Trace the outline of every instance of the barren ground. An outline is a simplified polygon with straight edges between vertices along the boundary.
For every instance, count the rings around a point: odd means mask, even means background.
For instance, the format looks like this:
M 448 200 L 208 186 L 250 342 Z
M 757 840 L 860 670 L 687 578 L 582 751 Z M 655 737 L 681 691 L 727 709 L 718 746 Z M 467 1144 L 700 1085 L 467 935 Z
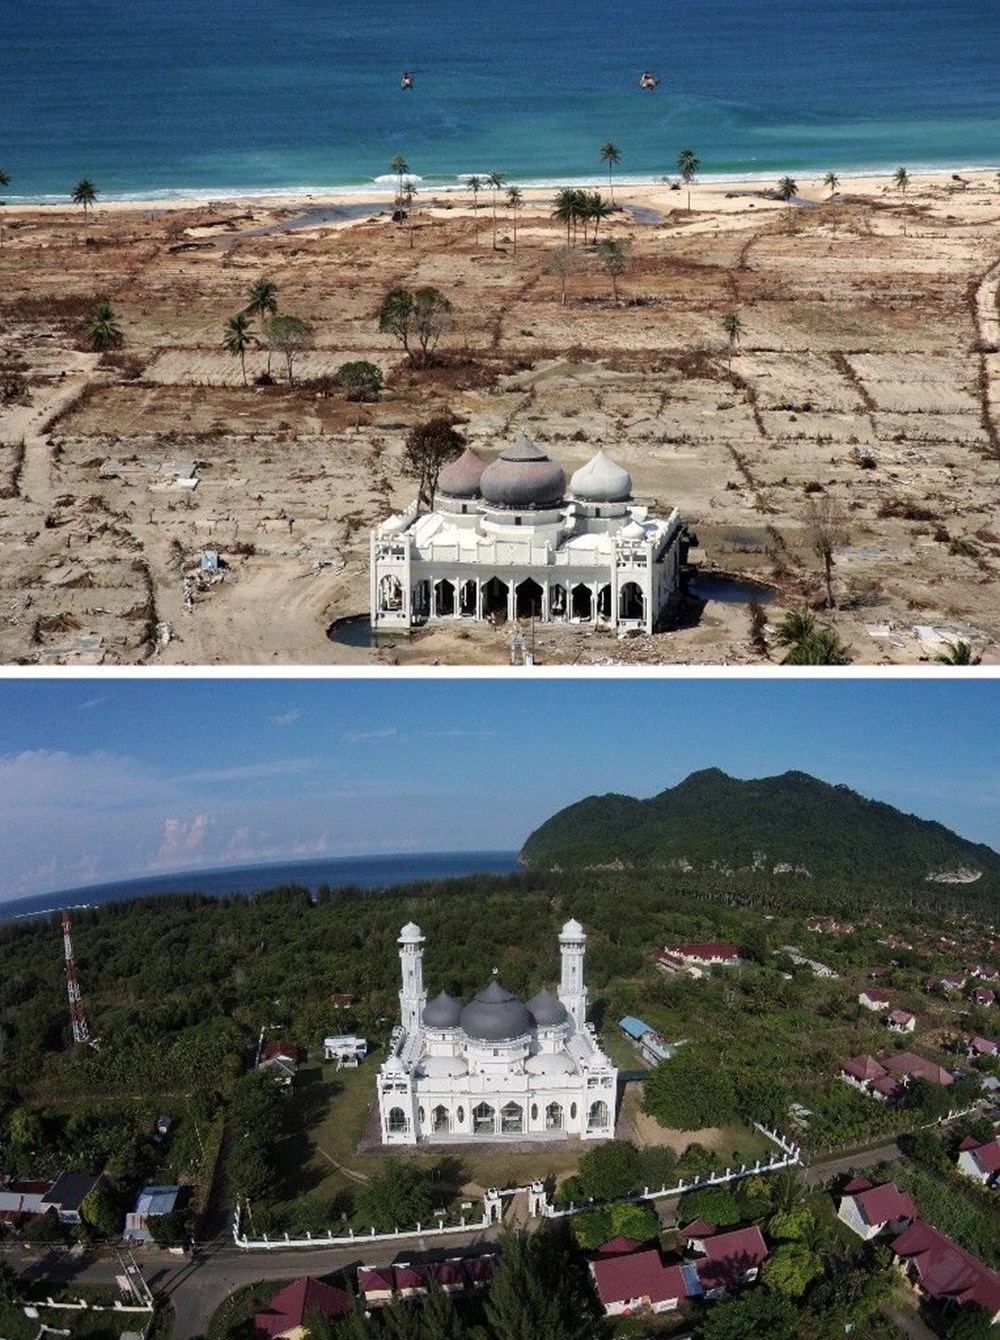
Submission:
M 849 183 L 835 199 L 785 207 L 751 190 L 696 185 L 690 214 L 668 187 L 619 188 L 618 199 L 661 209 L 662 222 L 638 224 L 624 212 L 601 231 L 633 240 L 633 260 L 617 306 L 594 249 L 576 246 L 564 304 L 551 260 L 566 238 L 547 197 L 529 198 L 519 213 L 515 254 L 511 212 L 501 204 L 496 250 L 488 200 L 475 218 L 465 198 L 420 200 L 410 229 L 385 216 L 287 229 L 303 205 L 96 209 L 87 220 L 72 210 L 5 210 L 0 256 L 0 536 L 0 662 L 11 664 L 507 664 L 512 630 L 440 625 L 380 650 L 347 647 L 326 637 L 334 620 L 368 613 L 368 531 L 416 493 L 399 468 L 406 429 L 437 412 L 458 414 L 472 446 L 490 457 L 523 428 L 571 472 L 602 445 L 633 474 L 637 499 L 664 510 L 678 505 L 696 539 L 695 563 L 774 583 L 768 618 L 823 598 L 823 582 L 802 519 L 808 498 L 835 498 L 850 522 L 833 571 L 838 608 L 822 612 L 862 664 L 916 664 L 961 637 L 996 664 L 1000 637 L 1000 322 L 1000 191 L 986 175 L 914 179 L 905 195 L 874 181 Z M 751 645 L 746 607 L 713 603 L 692 607 L 676 630 L 622 641 L 573 628 L 534 630 L 536 661 L 551 664 L 768 664 Z M 276 359 L 276 386 L 243 388 L 239 363 L 220 346 L 225 320 L 244 306 L 248 284 L 265 273 L 276 284 L 280 308 L 313 324 L 317 347 L 296 363 L 294 388 Z M 433 283 L 453 301 L 456 321 L 433 368 L 412 370 L 375 318 L 387 289 Z M 329 380 L 344 361 L 376 360 L 388 379 L 380 404 L 357 408 Z M 126 342 L 114 355 L 88 353 L 82 327 L 99 299 L 111 301 Z M 182 585 L 208 548 L 221 553 L 222 575 L 196 586 L 188 612 Z M 736 311 L 744 330 L 730 362 L 722 318 Z M 267 361 L 257 349 L 246 359 L 251 382 Z M 193 461 L 195 487 L 177 481 Z

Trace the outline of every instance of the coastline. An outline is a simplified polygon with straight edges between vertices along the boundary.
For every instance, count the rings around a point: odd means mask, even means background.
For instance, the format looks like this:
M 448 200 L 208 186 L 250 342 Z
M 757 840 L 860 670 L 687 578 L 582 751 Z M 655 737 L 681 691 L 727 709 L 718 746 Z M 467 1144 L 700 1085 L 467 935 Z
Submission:
M 395 191 L 394 183 L 373 182 L 325 188 L 304 186 L 270 190 L 220 189 L 142 193 L 103 197 L 99 189 L 94 211 L 155 213 L 182 210 L 242 207 L 266 209 L 309 207 L 391 206 Z M 1000 166 L 949 166 L 930 169 L 910 168 L 907 195 L 912 199 L 924 191 L 956 190 L 966 187 L 996 191 L 1000 202 Z M 744 192 L 762 196 L 777 185 L 778 175 L 763 173 L 700 173 L 690 185 L 692 209 L 725 209 L 726 194 Z M 675 172 L 655 177 L 620 175 L 614 178 L 614 189 L 638 203 L 668 207 L 681 189 L 687 195 Z M 531 180 L 505 179 L 503 189 L 517 184 L 528 201 L 537 203 L 564 188 L 609 191 L 607 174 L 595 173 L 576 178 Z M 840 195 L 880 195 L 894 192 L 893 169 L 838 172 Z M 414 172 L 407 175 L 416 186 L 417 209 L 433 203 L 435 197 L 471 199 L 471 192 L 463 180 L 424 178 Z M 3 202 L 1 217 L 35 212 L 79 214 L 79 207 L 64 197 L 10 197 Z M 822 169 L 793 175 L 801 187 L 798 199 L 818 202 L 828 196 Z M 484 187 L 478 207 L 488 208 L 491 194 Z

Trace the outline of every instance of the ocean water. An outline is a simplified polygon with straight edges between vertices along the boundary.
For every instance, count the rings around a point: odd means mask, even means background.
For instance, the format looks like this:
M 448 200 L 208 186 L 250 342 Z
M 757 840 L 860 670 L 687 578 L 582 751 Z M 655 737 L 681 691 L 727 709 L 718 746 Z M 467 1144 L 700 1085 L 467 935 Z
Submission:
M 496 171 L 521 184 L 603 182 L 598 148 L 610 138 L 621 148 L 620 180 L 649 180 L 674 170 L 679 149 L 693 147 L 705 176 L 806 174 L 810 172 L 1000 166 L 1000 6 L 993 0 L 558 0 L 173 0 L 3 0 L 0 10 L 3 92 L 0 101 L 0 165 L 12 176 L 6 199 L 65 199 L 78 176 L 91 176 L 103 199 L 344 190 L 385 175 L 396 153 L 435 190 L 466 174 Z M 662 80 L 653 93 L 637 88 L 644 68 Z M 398 88 L 403 69 L 413 71 L 413 91 Z
M 355 886 L 375 890 L 416 881 L 448 879 L 477 874 L 510 874 L 519 870 L 516 853 L 501 850 L 366 856 L 230 867 L 176 873 L 70 889 L 0 903 L 0 921 L 42 914 L 59 909 L 102 904 L 167 893 L 200 893 L 217 898 L 236 893 L 251 894 L 286 885 L 300 885 L 314 892 L 322 883 L 334 887 Z

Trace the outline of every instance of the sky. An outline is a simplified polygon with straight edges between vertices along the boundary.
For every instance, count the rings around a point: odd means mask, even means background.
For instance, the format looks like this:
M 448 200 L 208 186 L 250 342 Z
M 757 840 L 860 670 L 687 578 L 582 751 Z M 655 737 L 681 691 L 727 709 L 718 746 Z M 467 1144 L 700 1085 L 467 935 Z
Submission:
M 694 770 L 715 766 L 741 779 L 798 769 L 953 828 L 963 836 L 1000 848 L 1000 680 L 957 675 L 948 679 L 547 678 L 515 678 L 140 678 L 6 679 L 0 690 L 0 901 L 95 883 L 191 869 L 316 857 L 465 850 L 516 850 L 545 817 L 586 795 L 617 792 L 646 797 L 676 784 Z

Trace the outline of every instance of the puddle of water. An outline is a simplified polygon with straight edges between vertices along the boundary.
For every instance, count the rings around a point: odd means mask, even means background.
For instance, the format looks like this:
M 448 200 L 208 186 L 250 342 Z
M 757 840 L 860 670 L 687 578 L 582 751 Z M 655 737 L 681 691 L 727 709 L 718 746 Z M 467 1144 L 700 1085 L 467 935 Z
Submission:
M 698 600 L 727 603 L 748 604 L 753 600 L 764 604 L 773 599 L 775 593 L 773 588 L 765 584 L 717 574 L 695 574 L 687 581 L 687 594 Z
M 375 646 L 392 646 L 398 634 L 389 631 L 374 633 L 369 616 L 355 616 L 338 620 L 327 628 L 327 639 L 340 644 L 356 648 L 369 648 Z

